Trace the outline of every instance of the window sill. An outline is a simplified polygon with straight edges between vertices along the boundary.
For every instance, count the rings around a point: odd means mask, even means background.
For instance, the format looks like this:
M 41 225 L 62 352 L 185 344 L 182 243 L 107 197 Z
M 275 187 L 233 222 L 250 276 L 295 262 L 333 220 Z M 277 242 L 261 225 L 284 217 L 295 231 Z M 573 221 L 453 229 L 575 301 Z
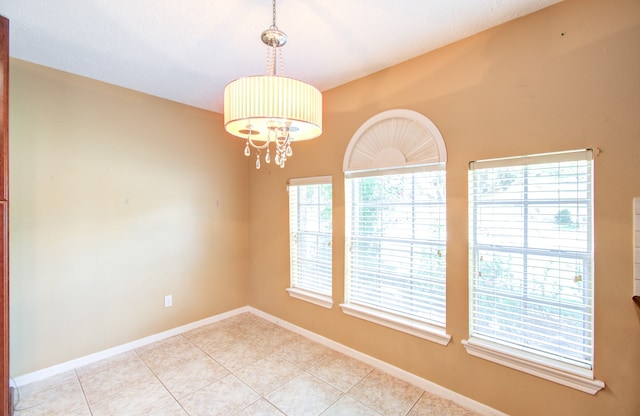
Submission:
M 358 305 L 348 304 L 340 304 L 343 313 L 384 326 L 446 346 L 451 341 L 451 336 L 447 334 L 444 329 L 433 325 L 387 313 Z
M 471 338 L 462 342 L 467 351 L 471 355 L 521 371 L 559 384 L 594 395 L 606 386 L 603 381 L 593 379 L 593 372 L 587 369 L 549 359 L 477 338 Z
M 331 297 L 323 295 L 302 289 L 298 288 L 288 288 L 286 289 L 290 296 L 325 308 L 331 309 L 333 305 L 333 301 Z

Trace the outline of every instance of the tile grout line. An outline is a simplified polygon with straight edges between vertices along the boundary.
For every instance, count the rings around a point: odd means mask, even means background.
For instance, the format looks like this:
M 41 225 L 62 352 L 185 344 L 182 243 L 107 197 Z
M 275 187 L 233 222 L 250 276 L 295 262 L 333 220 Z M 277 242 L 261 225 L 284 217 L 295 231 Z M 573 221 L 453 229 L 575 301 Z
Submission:
M 76 369 L 74 369 L 73 372 L 79 385 L 83 395 L 86 405 L 87 409 L 88 409 L 90 414 L 93 416 L 93 410 L 90 405 L 85 391 L 85 388 L 78 374 Z
M 182 408 L 187 415 L 188 416 L 189 416 L 187 411 L 182 406 L 179 401 L 155 372 L 138 352 L 136 347 L 133 351 L 138 357 L 146 367 L 153 375 L 163 387 L 172 398 L 176 404 Z
M 427 391 L 422 391 L 421 395 L 419 396 L 415 402 L 414 402 L 405 415 L 406 416 L 410 415 L 413 410 L 424 396 L 425 396 L 426 392 Z

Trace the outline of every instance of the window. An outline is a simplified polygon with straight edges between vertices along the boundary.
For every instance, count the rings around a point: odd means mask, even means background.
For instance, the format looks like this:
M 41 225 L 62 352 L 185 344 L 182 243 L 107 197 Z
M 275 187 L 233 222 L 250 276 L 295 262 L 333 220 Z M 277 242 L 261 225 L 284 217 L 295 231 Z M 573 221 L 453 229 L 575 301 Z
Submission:
M 444 165 L 433 166 L 347 176 L 346 185 L 347 241 L 347 283 L 345 307 L 348 311 L 364 311 L 383 319 L 382 323 L 397 322 L 443 333 L 445 325 L 446 271 L 446 231 L 445 176 Z M 446 344 L 448 340 L 444 341 L 438 338 L 438 342 Z
M 292 179 L 289 182 L 290 246 L 290 261 L 291 287 L 287 290 L 291 296 L 328 308 L 332 308 L 332 191 L 331 176 L 310 178 Z
M 446 346 L 451 338 L 445 331 L 446 299 L 446 149 L 443 138 L 435 125 L 426 117 L 413 111 L 398 109 L 383 112 L 373 117 L 362 125 L 351 139 L 344 158 L 345 185 L 345 300 L 341 307 L 344 313 L 420 337 Z
M 469 175 L 470 313 L 470 339 L 464 343 L 470 353 L 555 381 L 584 390 L 598 390 L 599 382 L 593 381 L 593 224 L 592 151 L 580 151 L 471 162 Z

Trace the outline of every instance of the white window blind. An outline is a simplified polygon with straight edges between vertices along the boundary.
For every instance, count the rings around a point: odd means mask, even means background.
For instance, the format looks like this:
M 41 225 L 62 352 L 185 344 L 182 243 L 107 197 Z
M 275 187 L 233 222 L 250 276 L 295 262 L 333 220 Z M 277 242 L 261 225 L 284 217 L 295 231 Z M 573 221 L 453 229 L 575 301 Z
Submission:
M 390 170 L 347 174 L 346 185 L 346 289 L 345 304 L 365 308 L 400 319 L 405 322 L 431 325 L 445 329 L 446 266 L 446 220 L 445 177 L 444 163 L 428 167 L 401 168 Z
M 593 359 L 593 226 L 592 152 L 588 150 L 506 159 L 471 162 L 469 175 L 470 277 L 470 337 L 486 340 L 547 359 L 591 370 Z
M 311 178 L 291 179 L 289 183 L 290 241 L 290 261 L 291 287 L 296 290 L 289 292 L 293 295 L 308 292 L 311 296 L 318 295 L 331 298 L 332 293 L 332 192 L 331 177 L 315 177 Z

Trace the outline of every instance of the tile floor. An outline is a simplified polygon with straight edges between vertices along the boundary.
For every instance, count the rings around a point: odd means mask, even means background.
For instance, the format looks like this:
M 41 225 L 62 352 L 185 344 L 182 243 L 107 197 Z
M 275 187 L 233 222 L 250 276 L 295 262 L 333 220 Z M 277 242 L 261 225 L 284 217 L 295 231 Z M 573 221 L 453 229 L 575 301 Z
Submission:
M 351 358 L 274 324 L 250 313 L 244 313 L 38 382 L 20 387 L 20 399 L 16 407 L 15 416 L 52 415 L 85 416 L 119 415 L 185 416 L 316 415 L 328 416 L 335 415 L 474 415 L 474 413 Z

